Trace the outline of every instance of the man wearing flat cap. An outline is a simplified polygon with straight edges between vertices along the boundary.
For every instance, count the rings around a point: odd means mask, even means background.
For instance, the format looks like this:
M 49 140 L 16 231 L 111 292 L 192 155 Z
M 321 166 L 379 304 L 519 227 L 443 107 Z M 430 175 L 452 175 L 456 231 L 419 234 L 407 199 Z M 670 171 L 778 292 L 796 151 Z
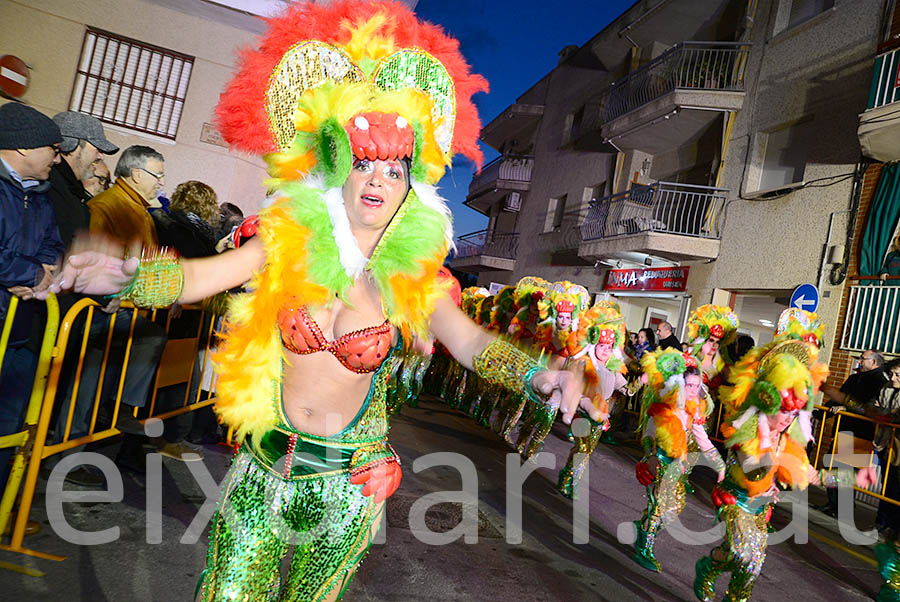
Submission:
M 62 135 L 61 151 L 63 160 L 52 168 L 50 179 L 51 184 L 50 197 L 59 228 L 61 239 L 66 247 L 70 245 L 76 232 L 89 230 L 91 217 L 86 203 L 91 197 L 84 189 L 81 181 L 92 176 L 95 163 L 99 162 L 102 155 L 110 155 L 118 152 L 119 148 L 107 139 L 99 119 L 83 113 L 69 111 L 59 113 L 52 118 L 58 126 Z
M 33 379 L 37 357 L 26 346 L 35 312 L 40 308 L 36 301 L 31 301 L 35 291 L 46 289 L 50 285 L 52 270 L 64 249 L 58 233 L 53 211 L 47 195 L 51 167 L 60 161 L 59 155 L 62 138 L 59 128 L 49 117 L 26 105 L 12 102 L 0 106 L 0 324 L 5 318 L 13 294 L 21 298 L 0 373 L 0 436 L 17 432 L 21 427 Z M 8 462 L 13 449 L 0 449 L 0 488 L 4 487 L 8 474 Z

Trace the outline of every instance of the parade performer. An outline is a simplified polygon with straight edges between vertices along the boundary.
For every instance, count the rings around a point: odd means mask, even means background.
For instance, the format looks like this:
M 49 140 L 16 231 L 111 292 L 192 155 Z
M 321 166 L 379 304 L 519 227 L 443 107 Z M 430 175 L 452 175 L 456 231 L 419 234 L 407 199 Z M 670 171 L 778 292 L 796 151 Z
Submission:
M 562 396 L 563 420 L 570 420 L 579 404 L 588 409 L 570 373 L 542 370 L 530 357 L 478 328 L 450 302 L 438 271 L 452 242 L 449 210 L 434 189 L 455 151 L 480 160 L 477 142 L 479 126 L 471 95 L 486 88 L 486 81 L 470 72 L 454 41 L 433 25 L 420 23 L 401 3 L 345 0 L 327 3 L 292 3 L 282 16 L 270 19 L 259 49 L 244 51 L 239 72 L 223 94 L 218 110 L 221 133 L 237 149 L 266 155 L 275 192 L 273 203 L 260 213 L 258 235 L 235 250 L 204 259 L 180 261 L 159 251 L 122 260 L 122 249 L 100 253 L 96 239 L 72 251 L 51 288 L 98 294 L 114 294 L 146 308 L 193 302 L 249 281 L 249 292 L 232 300 L 223 343 L 216 357 L 219 368 L 217 412 L 243 443 L 222 486 L 223 493 L 210 532 L 207 566 L 200 582 L 199 600 L 335 600 L 341 597 L 372 540 L 387 497 L 399 485 L 399 460 L 387 441 L 384 364 L 392 349 L 434 336 L 468 369 L 525 395 Z M 292 560 L 282 579 L 281 565 L 293 543 Z
M 716 578 L 724 572 L 732 573 L 724 599 L 733 602 L 748 600 L 755 582 L 761 573 L 766 551 L 768 519 L 780 488 L 792 487 L 802 489 L 811 484 L 829 487 L 857 485 L 864 488 L 875 482 L 875 468 L 863 468 L 854 475 L 852 469 L 816 470 L 809 463 L 804 446 L 812 439 L 811 414 L 814 397 L 828 373 L 826 366 L 813 361 L 819 350 L 804 340 L 789 336 L 749 351 L 732 371 L 733 386 L 721 388 L 721 399 L 726 415 L 722 430 L 728 448 L 725 479 L 714 488 L 711 499 L 718 508 L 717 518 L 725 523 L 725 541 L 697 562 L 694 590 L 699 600 L 712 601 Z
M 706 456 L 709 463 L 719 474 L 719 482 L 724 478 L 724 462 L 707 435 L 705 424 L 712 411 L 712 403 L 703 384 L 697 361 L 694 357 L 679 350 L 667 349 L 646 353 L 641 360 L 647 382 L 643 395 L 639 430 L 643 431 L 642 444 L 646 456 L 636 466 L 636 475 L 639 482 L 647 488 L 648 504 L 640 520 L 634 523 L 637 530 L 634 560 L 646 568 L 659 572 L 660 565 L 653 552 L 656 535 L 682 512 L 685 506 L 686 480 L 695 461 L 689 454 L 698 452 Z
M 554 283 L 546 296 L 539 302 L 542 307 L 539 313 L 539 318 L 545 311 L 549 313 L 549 318 L 541 321 L 535 331 L 535 349 L 547 362 L 548 367 L 555 369 L 562 369 L 570 350 L 567 343 L 577 329 L 579 318 L 577 300 L 574 296 L 566 292 L 566 283 Z M 525 418 L 520 428 L 516 446 L 519 452 L 526 460 L 539 451 L 555 420 L 558 409 L 551 404 L 530 404 L 525 414 Z
M 558 490 L 566 497 L 574 499 L 578 488 L 578 484 L 603 433 L 610 426 L 608 421 L 610 406 L 623 396 L 627 384 L 624 377 L 623 350 L 626 332 L 623 318 L 616 303 L 608 301 L 599 301 L 595 306 L 585 312 L 580 319 L 579 328 L 572 338 L 570 364 L 574 362 L 584 370 L 585 396 L 590 398 L 600 417 L 593 416 L 585 417 L 587 424 L 575 425 L 570 432 L 573 446 L 566 464 L 560 472 L 558 480 Z
M 718 383 L 716 379 L 725 366 L 725 362 L 720 352 L 721 348 L 731 343 L 736 336 L 739 323 L 737 316 L 729 307 L 708 304 L 699 307 L 692 313 L 688 321 L 688 340 L 691 346 L 691 352 L 698 360 L 704 380 L 714 398 Z

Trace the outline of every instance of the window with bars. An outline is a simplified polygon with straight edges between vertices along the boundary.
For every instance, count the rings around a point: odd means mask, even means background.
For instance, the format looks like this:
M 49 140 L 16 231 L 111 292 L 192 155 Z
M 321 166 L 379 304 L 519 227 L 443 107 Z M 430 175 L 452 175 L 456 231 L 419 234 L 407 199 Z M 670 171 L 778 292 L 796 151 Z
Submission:
M 144 43 L 94 28 L 88 28 L 85 34 L 81 56 L 71 96 L 70 110 L 87 113 L 107 123 L 174 140 L 182 112 L 194 61 L 193 57 Z

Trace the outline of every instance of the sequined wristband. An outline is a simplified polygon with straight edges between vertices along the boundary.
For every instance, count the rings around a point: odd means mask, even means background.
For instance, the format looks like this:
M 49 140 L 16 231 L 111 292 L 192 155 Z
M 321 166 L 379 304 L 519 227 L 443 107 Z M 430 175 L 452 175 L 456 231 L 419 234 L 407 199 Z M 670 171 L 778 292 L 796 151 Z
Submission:
M 182 293 L 184 285 L 184 273 L 180 261 L 163 249 L 149 254 L 143 254 L 134 279 L 129 285 L 116 296 L 124 300 L 130 301 L 137 306 L 147 308 L 161 308 L 170 306 L 178 300 Z
M 544 369 L 539 363 L 510 343 L 497 339 L 485 347 L 483 351 L 473 358 L 473 366 L 477 374 L 490 384 L 501 386 L 515 393 L 528 395 L 532 400 L 538 403 L 544 403 L 543 399 L 536 394 L 531 385 L 532 378 L 536 372 Z
M 821 485 L 828 488 L 843 487 L 852 487 L 855 483 L 855 476 L 853 469 L 823 469 L 819 471 L 819 479 Z

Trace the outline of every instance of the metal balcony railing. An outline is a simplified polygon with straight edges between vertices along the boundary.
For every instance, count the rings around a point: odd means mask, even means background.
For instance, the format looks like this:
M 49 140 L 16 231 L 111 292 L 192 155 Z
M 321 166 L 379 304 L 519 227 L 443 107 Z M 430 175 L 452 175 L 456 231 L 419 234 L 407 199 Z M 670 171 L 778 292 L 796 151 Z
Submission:
M 499 232 L 490 232 L 485 229 L 463 235 L 457 239 L 457 248 L 454 258 L 462 258 L 482 255 L 510 259 L 515 259 L 518 246 L 519 233 Z
M 900 66 L 900 49 L 895 49 L 877 56 L 875 61 L 867 109 L 876 108 L 890 104 L 900 99 L 900 77 L 898 77 L 898 66 Z
M 530 182 L 534 160 L 533 156 L 519 156 L 508 155 L 498 157 L 483 166 L 480 173 L 475 174 L 469 188 L 471 194 L 493 185 L 498 180 L 505 180 L 523 182 Z
M 842 349 L 861 352 L 871 349 L 876 349 L 883 353 L 900 356 L 900 286 L 851 286 L 841 345 Z
M 722 188 L 665 182 L 658 182 L 648 186 L 637 186 L 627 191 L 591 201 L 589 212 L 581 227 L 582 241 L 588 241 L 647 232 L 661 232 L 701 238 L 719 239 L 722 214 L 728 191 Z
M 652 61 L 612 84 L 606 108 L 606 122 L 610 121 L 676 89 L 743 91 L 745 68 L 750 49 L 750 44 L 732 42 L 683 42 L 676 45 Z

